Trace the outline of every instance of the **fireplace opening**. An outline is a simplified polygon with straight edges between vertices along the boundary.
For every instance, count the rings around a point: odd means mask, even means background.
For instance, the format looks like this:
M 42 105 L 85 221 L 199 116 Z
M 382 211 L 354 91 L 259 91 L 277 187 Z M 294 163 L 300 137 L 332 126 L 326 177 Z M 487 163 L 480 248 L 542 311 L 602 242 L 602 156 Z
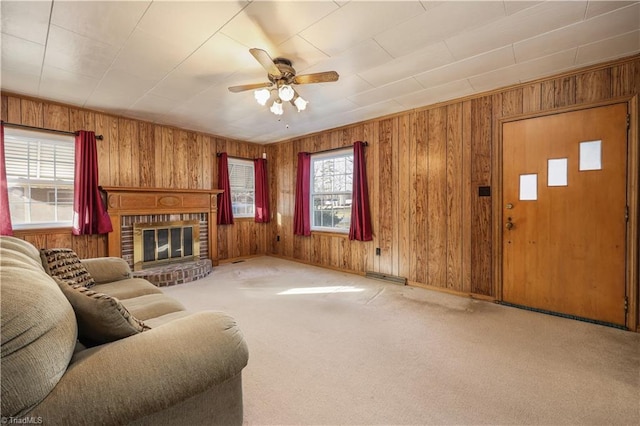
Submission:
M 136 271 L 164 264 L 190 261 L 199 259 L 200 244 L 199 239 L 199 223 L 196 219 L 195 220 L 181 221 L 146 223 L 133 223 L 133 239 L 134 245 L 133 250 L 134 270 Z

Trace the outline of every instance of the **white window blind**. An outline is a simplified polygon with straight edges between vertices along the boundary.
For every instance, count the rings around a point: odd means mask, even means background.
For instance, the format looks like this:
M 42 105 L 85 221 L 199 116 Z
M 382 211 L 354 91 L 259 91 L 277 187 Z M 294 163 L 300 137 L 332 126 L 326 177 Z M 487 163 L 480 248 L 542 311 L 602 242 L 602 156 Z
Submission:
M 10 210 L 13 225 L 15 229 L 41 227 L 70 226 L 72 220 L 74 173 L 74 138 L 71 136 L 13 128 L 6 126 L 5 130 L 5 158 Z
M 311 230 L 338 232 L 348 232 L 350 227 L 353 178 L 353 149 L 346 149 L 332 152 L 313 155 L 311 159 L 310 199 Z
M 241 218 L 254 217 L 255 213 L 255 182 L 254 165 L 253 161 L 232 158 L 228 158 L 228 165 L 231 195 L 232 209 L 234 218 Z

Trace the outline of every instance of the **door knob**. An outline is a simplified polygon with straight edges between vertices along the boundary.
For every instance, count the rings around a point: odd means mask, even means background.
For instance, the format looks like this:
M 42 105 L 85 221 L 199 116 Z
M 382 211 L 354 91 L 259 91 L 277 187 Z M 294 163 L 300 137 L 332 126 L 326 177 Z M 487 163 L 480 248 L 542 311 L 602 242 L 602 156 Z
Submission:
M 505 224 L 507 230 L 511 230 L 514 226 L 515 225 L 511 222 L 507 222 L 506 225 Z

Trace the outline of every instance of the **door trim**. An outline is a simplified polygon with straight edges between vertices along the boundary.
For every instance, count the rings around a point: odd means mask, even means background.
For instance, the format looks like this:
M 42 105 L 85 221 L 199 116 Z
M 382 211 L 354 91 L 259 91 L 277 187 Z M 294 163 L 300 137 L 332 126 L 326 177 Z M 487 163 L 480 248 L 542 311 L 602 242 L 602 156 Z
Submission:
M 515 115 L 506 117 L 499 117 L 494 120 L 492 151 L 492 216 L 493 220 L 492 239 L 492 259 L 493 293 L 497 302 L 502 302 L 503 277 L 502 273 L 503 259 L 502 245 L 503 235 L 503 210 L 502 206 L 503 186 L 503 160 L 502 156 L 503 144 L 503 124 L 510 122 L 589 109 L 623 103 L 627 103 L 627 110 L 630 118 L 627 134 L 627 197 L 629 209 L 629 217 L 627 226 L 625 286 L 628 302 L 628 307 L 625 320 L 626 328 L 633 331 L 640 332 L 640 319 L 638 315 L 639 277 L 639 249 L 640 239 L 639 235 L 640 207 L 639 201 L 640 175 L 639 120 L 638 95 L 615 98 L 602 102 L 584 104 L 533 113 Z

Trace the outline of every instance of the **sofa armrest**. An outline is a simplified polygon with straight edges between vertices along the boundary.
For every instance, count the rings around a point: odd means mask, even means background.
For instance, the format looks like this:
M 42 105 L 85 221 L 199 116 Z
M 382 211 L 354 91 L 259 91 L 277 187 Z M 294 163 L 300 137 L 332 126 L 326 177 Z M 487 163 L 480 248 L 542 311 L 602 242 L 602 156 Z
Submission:
M 86 350 L 77 356 L 52 392 L 27 415 L 41 417 L 44 424 L 125 424 L 165 409 L 203 392 L 239 374 L 248 362 L 248 350 L 242 334 L 233 318 L 223 313 L 207 311 L 180 318 L 151 330 L 108 344 Z
M 85 267 L 96 283 L 104 283 L 117 281 L 129 278 L 131 277 L 131 269 L 125 260 L 115 257 L 103 257 L 99 258 L 81 259 L 81 262 Z

